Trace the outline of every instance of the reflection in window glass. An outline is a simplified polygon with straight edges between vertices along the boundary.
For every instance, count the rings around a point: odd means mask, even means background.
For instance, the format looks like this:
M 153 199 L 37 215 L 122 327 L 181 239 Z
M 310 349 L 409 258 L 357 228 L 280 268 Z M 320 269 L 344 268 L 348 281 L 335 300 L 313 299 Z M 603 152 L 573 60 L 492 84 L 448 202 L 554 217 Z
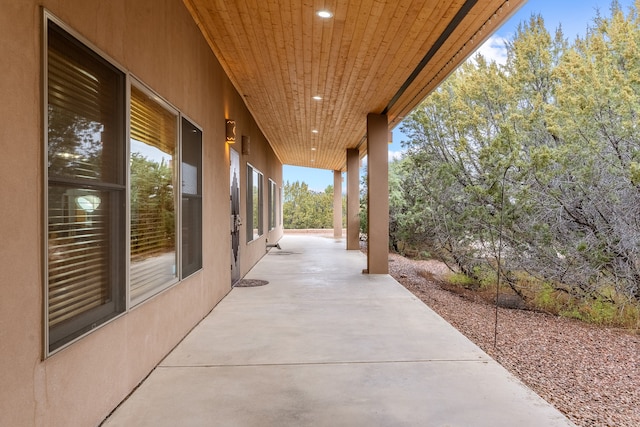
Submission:
M 182 214 L 182 279 L 202 268 L 202 132 L 187 120 L 183 118 L 182 123 Z
M 123 264 L 124 204 L 124 127 L 124 74 L 108 63 L 53 22 L 47 21 L 47 114 L 45 118 L 47 134 L 48 185 L 47 190 L 47 302 L 48 352 L 53 351 L 113 317 L 124 310 L 124 275 L 117 267 Z
M 273 180 L 269 179 L 269 192 L 268 196 L 269 212 L 269 230 L 275 229 L 276 225 L 276 185 Z
M 279 225 L 283 227 L 283 216 L 284 218 L 283 210 L 284 190 L 281 186 L 280 188 L 279 195 L 278 201 L 279 199 Z
M 261 235 L 260 230 L 260 191 L 261 177 L 258 171 L 254 170 L 252 180 L 252 213 L 253 235 L 253 239 L 257 238 Z
M 263 221 L 263 211 L 262 207 L 263 201 L 263 174 L 255 169 L 250 165 L 247 165 L 247 242 L 254 240 L 264 234 Z
M 175 159 L 177 132 L 177 117 L 159 104 L 141 90 L 132 85 L 131 92 L 130 190 L 131 227 L 130 248 L 131 252 L 130 293 L 133 303 L 138 302 L 156 292 L 177 279 L 176 260 L 175 169 Z

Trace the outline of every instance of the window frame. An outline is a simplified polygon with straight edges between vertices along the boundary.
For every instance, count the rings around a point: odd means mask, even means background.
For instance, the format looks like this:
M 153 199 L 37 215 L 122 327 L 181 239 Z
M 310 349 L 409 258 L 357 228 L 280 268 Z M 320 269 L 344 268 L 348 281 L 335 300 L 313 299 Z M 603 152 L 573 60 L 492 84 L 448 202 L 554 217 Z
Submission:
M 127 109 L 129 78 L 127 70 L 47 10 L 43 8 L 42 19 L 42 46 L 41 51 L 42 77 L 42 152 L 43 208 L 42 212 L 43 250 L 43 359 L 60 351 L 97 329 L 124 315 L 128 309 L 128 292 L 126 282 L 126 270 L 122 270 L 126 262 L 126 208 L 127 188 L 126 165 L 119 165 L 115 180 L 121 182 L 104 185 L 101 180 L 94 183 L 76 179 L 50 179 L 49 168 L 49 119 L 48 114 L 50 102 L 49 97 L 49 32 L 57 31 L 79 50 L 84 51 L 90 59 L 102 63 L 120 75 L 121 85 L 118 106 L 119 123 L 116 130 L 120 145 L 118 156 L 125 163 L 126 151 L 125 145 L 128 134 L 128 113 Z M 112 292 L 112 302 L 73 316 L 67 326 L 58 328 L 64 331 L 64 336 L 51 342 L 53 335 L 58 336 L 57 332 L 53 333 L 49 324 L 50 315 L 49 304 L 49 272 L 50 268 L 49 253 L 49 188 L 53 181 L 71 188 L 84 188 L 121 193 L 119 197 L 120 208 L 113 206 L 109 220 L 114 244 L 110 239 L 108 252 L 113 260 L 109 265 L 110 288 Z
M 268 226 L 268 230 L 271 231 L 275 229 L 277 225 L 277 185 L 273 179 L 269 178 L 268 181 Z
M 167 101 L 132 74 L 128 87 L 127 108 L 127 119 L 128 131 L 126 143 L 127 173 L 127 248 L 127 299 L 132 308 L 181 282 L 181 243 L 182 239 L 181 232 L 181 206 L 182 194 L 180 182 L 181 172 L 181 138 L 180 131 L 181 115 L 179 110 L 174 107 Z M 131 207 L 131 133 L 131 103 L 132 95 L 130 90 L 134 87 L 151 99 L 175 118 L 175 146 L 173 160 L 174 165 L 172 173 L 174 220 L 174 250 L 175 248 L 173 278 L 164 282 L 155 285 L 134 298 L 131 294 L 131 234 L 132 230 Z
M 42 154 L 41 158 L 43 194 L 43 206 L 41 215 L 43 235 L 41 242 L 43 260 L 42 265 L 43 312 L 42 358 L 45 359 L 70 346 L 82 338 L 130 312 L 134 308 L 162 293 L 203 269 L 203 254 L 202 235 L 204 200 L 204 156 L 203 129 L 196 122 L 185 115 L 142 81 L 46 9 L 42 8 L 41 58 L 42 122 Z M 70 43 L 80 49 L 80 61 L 104 63 L 107 71 L 112 68 L 118 75 L 118 94 L 113 102 L 118 115 L 116 130 L 117 134 L 113 168 L 119 183 L 114 188 L 120 192 L 115 208 L 118 214 L 116 219 L 109 217 L 109 224 L 116 222 L 109 230 L 108 250 L 97 255 L 99 260 L 114 264 L 109 269 L 111 275 L 110 286 L 117 290 L 117 309 L 95 321 L 82 321 L 83 312 L 77 316 L 82 326 L 78 332 L 65 333 L 61 338 L 51 343 L 52 336 L 49 325 L 49 242 L 50 238 L 49 187 L 52 182 L 49 173 L 49 50 L 50 23 L 55 25 L 61 37 L 68 38 Z M 173 198 L 175 217 L 175 279 L 133 302 L 130 291 L 131 229 L 131 91 L 132 86 L 144 92 L 175 116 L 176 124 L 175 147 L 173 161 Z M 182 233 L 183 219 L 182 192 L 183 120 L 199 131 L 199 149 L 195 150 L 199 161 L 197 198 L 201 200 L 197 209 L 201 239 L 195 247 L 199 257 L 199 265 L 187 274 L 183 274 Z M 102 188 L 101 181 L 86 181 L 62 177 L 63 184 L 72 190 L 76 184 L 84 185 L 77 192 L 93 192 Z
M 264 210 L 263 206 L 264 194 L 264 174 L 258 169 L 254 167 L 251 163 L 247 162 L 246 209 L 246 241 L 249 243 L 257 240 L 264 235 Z M 258 177 L 257 190 L 257 207 L 254 203 L 254 173 L 256 173 Z M 256 217 L 258 222 L 257 227 L 254 223 L 254 214 Z M 257 208 L 257 212 L 253 211 Z M 255 234 L 253 230 L 257 230 Z
M 280 185 L 278 194 L 279 200 L 279 210 L 278 208 L 279 214 L 279 226 L 283 227 L 284 225 L 284 213 L 283 208 L 284 204 L 283 199 L 284 201 L 284 188 Z
M 200 200 L 199 212 L 199 227 L 200 229 L 198 247 L 199 245 L 199 266 L 187 268 L 184 264 L 184 241 L 185 237 L 184 228 L 186 219 L 184 215 L 184 206 L 183 208 L 184 193 L 181 184 L 180 188 L 180 227 L 179 227 L 181 235 L 180 240 L 180 272 L 179 279 L 181 281 L 195 274 L 203 269 L 203 247 L 202 243 L 203 212 L 204 200 L 203 193 L 204 183 L 203 166 L 204 152 L 203 137 L 204 133 L 202 128 L 193 120 L 181 113 L 180 116 L 180 127 L 179 131 L 180 139 L 179 155 L 180 161 L 179 180 L 180 184 L 184 181 L 184 170 L 183 166 L 184 162 L 184 122 L 186 122 L 199 132 L 199 158 L 198 183 L 198 194 L 187 193 L 191 198 Z

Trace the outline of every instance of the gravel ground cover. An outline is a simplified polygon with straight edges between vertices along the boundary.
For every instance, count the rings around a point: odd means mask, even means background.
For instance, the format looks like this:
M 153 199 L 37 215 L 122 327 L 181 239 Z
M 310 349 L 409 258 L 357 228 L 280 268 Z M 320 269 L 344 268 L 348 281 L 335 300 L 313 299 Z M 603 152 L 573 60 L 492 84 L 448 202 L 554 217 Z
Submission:
M 390 274 L 399 282 L 541 396 L 561 411 L 579 426 L 640 426 L 640 334 L 592 325 L 538 312 L 499 308 L 498 313 L 497 341 L 494 347 L 495 307 L 471 293 L 458 294 L 444 289 L 439 279 L 448 271 L 445 265 L 436 261 L 414 261 L 391 253 L 390 258 Z

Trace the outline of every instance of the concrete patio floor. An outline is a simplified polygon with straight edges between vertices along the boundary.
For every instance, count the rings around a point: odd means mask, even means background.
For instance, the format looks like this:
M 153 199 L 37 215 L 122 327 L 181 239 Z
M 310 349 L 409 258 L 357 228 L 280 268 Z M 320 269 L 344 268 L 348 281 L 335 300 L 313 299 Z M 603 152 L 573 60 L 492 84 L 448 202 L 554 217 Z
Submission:
M 388 275 L 363 275 L 367 257 L 358 251 L 346 251 L 344 240 L 314 235 L 286 235 L 280 242 L 282 250 L 273 249 L 245 277 L 268 280 L 267 286 L 234 289 L 165 359 L 141 385 L 104 423 L 104 427 L 127 426 L 405 426 L 563 426 L 572 425 L 563 415 L 530 390 Z

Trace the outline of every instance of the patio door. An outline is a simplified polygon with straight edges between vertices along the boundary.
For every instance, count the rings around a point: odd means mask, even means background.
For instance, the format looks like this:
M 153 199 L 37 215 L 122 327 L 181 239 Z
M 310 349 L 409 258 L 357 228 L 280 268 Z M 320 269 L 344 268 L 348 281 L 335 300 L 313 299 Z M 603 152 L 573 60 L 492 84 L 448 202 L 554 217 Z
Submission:
M 233 286 L 240 278 L 240 267 L 239 253 L 240 231 L 241 222 L 240 211 L 240 179 L 239 156 L 238 152 L 230 148 L 230 217 L 231 239 L 231 285 Z

